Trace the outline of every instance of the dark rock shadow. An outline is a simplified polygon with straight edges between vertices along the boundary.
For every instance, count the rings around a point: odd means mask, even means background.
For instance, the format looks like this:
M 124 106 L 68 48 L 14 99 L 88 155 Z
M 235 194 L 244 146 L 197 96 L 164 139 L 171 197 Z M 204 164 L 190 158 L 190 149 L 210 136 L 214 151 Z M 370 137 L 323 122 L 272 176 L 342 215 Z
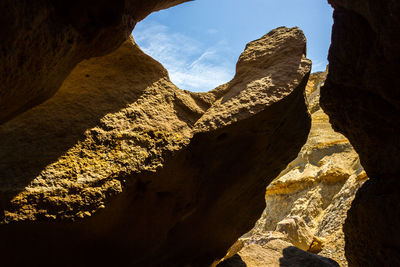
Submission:
M 283 249 L 283 256 L 279 260 L 281 267 L 339 267 L 340 265 L 335 261 L 331 259 L 310 253 L 293 246 Z
M 230 246 L 242 235 L 252 228 L 265 207 L 265 188 L 272 179 L 295 158 L 306 140 L 310 123 L 303 96 L 303 91 L 307 81 L 308 75 L 293 93 L 259 113 L 217 130 L 195 134 L 190 143 L 172 156 L 166 158 L 163 168 L 154 173 L 140 173 L 128 174 L 120 179 L 128 181 L 123 192 L 119 194 L 102 210 L 83 220 L 72 223 L 63 221 L 55 222 L 23 222 L 0 226 L 0 235 L 4 241 L 0 245 L 1 254 L 9 256 L 5 260 L 18 260 L 22 266 L 34 265 L 33 262 L 40 262 L 40 266 L 52 266 L 55 261 L 62 266 L 75 266 L 76 261 L 85 266 L 97 265 L 124 266 L 169 266 L 208 266 L 217 258 L 222 258 Z M 23 257 L 17 257 L 21 250 L 25 253 Z M 143 181 L 139 186 L 134 182 Z
M 242 235 L 251 229 L 265 207 L 265 188 L 272 179 L 294 159 L 306 141 L 310 126 L 310 122 L 303 94 L 308 78 L 307 74 L 292 93 L 258 113 L 214 131 L 197 133 L 186 147 L 177 152 L 173 157 L 167 157 L 163 168 L 155 173 L 127 174 L 125 190 L 113 199 L 106 208 L 81 221 L 73 223 L 62 221 L 51 223 L 45 221 L 23 222 L 0 226 L 0 235 L 5 240 L 0 251 L 24 263 L 41 262 L 41 266 L 50 266 L 54 261 L 64 266 L 74 266 L 72 262 L 79 262 L 83 265 L 126 265 L 127 261 L 133 266 L 166 266 L 170 263 L 197 263 L 192 266 L 207 266 L 217 257 L 223 257 L 230 246 Z M 167 75 L 157 62 L 153 62 L 153 66 L 141 64 L 141 60 L 148 62 L 149 57 L 138 51 L 136 58 L 112 57 L 113 64 L 96 64 L 102 71 L 79 72 L 79 77 L 73 81 L 75 88 L 73 98 L 70 89 L 60 92 L 50 100 L 2 126 L 0 132 L 0 145 L 5 147 L 0 156 L 0 188 L 21 190 L 48 165 L 56 161 L 59 157 L 83 138 L 86 130 L 96 125 L 107 130 L 101 119 L 106 114 L 119 111 L 140 98 L 147 87 Z M 97 93 L 87 95 L 87 88 Z M 24 257 L 16 257 L 21 251 L 25 252 Z M 86 77 L 90 82 L 80 84 Z M 120 65 L 126 59 L 128 66 Z M 136 184 L 140 178 L 143 182 Z
M 247 265 L 238 254 L 236 254 L 230 258 L 227 259 L 217 265 L 217 267 L 247 267 Z

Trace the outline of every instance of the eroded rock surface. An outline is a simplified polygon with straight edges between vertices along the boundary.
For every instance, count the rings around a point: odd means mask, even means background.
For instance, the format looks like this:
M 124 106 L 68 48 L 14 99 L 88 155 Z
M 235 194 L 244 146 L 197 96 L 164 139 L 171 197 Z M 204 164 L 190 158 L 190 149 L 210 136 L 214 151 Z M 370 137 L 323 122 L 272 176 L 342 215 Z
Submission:
M 346 239 L 346 255 L 351 266 L 400 266 L 400 260 L 400 195 L 399 191 L 400 155 L 400 92 L 398 88 L 400 81 L 400 2 L 396 0 L 380 1 L 330 0 L 331 5 L 335 8 L 331 48 L 329 54 L 330 71 L 325 85 L 321 91 L 321 105 L 329 116 L 334 129 L 344 134 L 350 141 L 360 156 L 361 162 L 370 178 L 358 192 L 350 210 L 344 228 Z
M 237 73 L 232 81 L 209 92 L 200 94 L 180 90 L 169 81 L 167 71 L 158 63 L 142 52 L 131 40 L 126 42 L 116 51 L 108 55 L 81 62 L 69 76 L 54 97 L 0 126 L 0 167 L 1 217 L 0 234 L 2 238 L 0 251 L 6 264 L 50 265 L 55 262 L 69 266 L 83 266 L 99 264 L 150 266 L 179 264 L 205 265 L 222 256 L 235 240 L 250 229 L 264 208 L 264 187 L 295 157 L 306 140 L 310 125 L 303 94 L 308 77 L 311 63 L 305 56 L 305 37 L 298 28 L 288 29 L 283 27 L 272 31 L 260 39 L 248 44 L 237 65 Z
M 73 68 L 81 61 L 92 57 L 105 55 L 118 48 L 130 35 L 136 23 L 152 12 L 173 6 L 187 0 L 120 0 L 110 1 L 102 0 L 98 1 L 88 0 L 50 0 L 23 1 L 5 0 L 0 2 L 0 32 L 0 124 L 20 113 L 42 102 L 52 96 L 59 88 Z
M 306 89 L 309 110 L 312 114 L 312 127 L 306 143 L 296 159 L 268 186 L 266 194 L 267 207 L 262 217 L 255 227 L 254 232 L 272 231 L 280 221 L 289 216 L 299 216 L 304 219 L 314 236 L 323 241 L 323 247 L 319 254 L 332 258 L 343 266 L 348 266 L 344 253 L 345 242 L 342 228 L 348 210 L 357 191 L 366 180 L 367 176 L 361 165 L 357 154 L 347 139 L 342 135 L 334 131 L 329 122 L 329 118 L 319 106 L 320 85 L 324 82 L 326 73 L 312 74 Z
M 241 250 L 254 243 L 262 244 L 272 239 L 279 239 L 290 243 L 294 246 L 303 250 L 312 252 L 333 259 L 342 266 L 348 266 L 344 253 L 345 243 L 342 227 L 346 218 L 346 214 L 357 191 L 367 179 L 366 174 L 361 165 L 357 154 L 346 138 L 333 130 L 329 123 L 329 118 L 322 110 L 319 105 L 320 88 L 326 77 L 326 72 L 311 74 L 306 89 L 308 108 L 312 116 L 312 126 L 306 143 L 295 160 L 291 162 L 267 188 L 266 193 L 266 207 L 260 219 L 252 230 L 241 238 L 237 244 L 231 249 L 230 254 Z M 277 232 L 283 233 L 283 236 Z
M 303 250 L 307 251 L 310 247 L 312 243 L 313 239 L 313 235 L 309 227 L 301 217 L 297 216 L 294 216 L 285 218 L 276 225 L 275 231 L 283 233 L 294 246 Z
M 334 261 L 330 259 L 304 251 L 294 246 L 290 243 L 281 239 L 271 239 L 269 240 L 262 240 L 265 242 L 253 242 L 245 246 L 239 253 L 228 259 L 218 264 L 217 267 L 258 267 L 262 266 L 275 267 L 302 267 L 309 266 L 332 267 L 339 267 L 339 265 Z

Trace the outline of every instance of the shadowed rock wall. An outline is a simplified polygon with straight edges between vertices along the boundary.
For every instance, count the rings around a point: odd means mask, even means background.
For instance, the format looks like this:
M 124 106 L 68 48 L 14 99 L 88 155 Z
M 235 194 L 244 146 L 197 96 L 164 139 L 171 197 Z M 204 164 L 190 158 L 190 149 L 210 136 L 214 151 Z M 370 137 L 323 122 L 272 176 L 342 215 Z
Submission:
M 6 265 L 56 265 L 72 266 L 111 265 L 160 266 L 191 264 L 195 266 L 203 266 L 222 256 L 235 240 L 250 229 L 264 208 L 265 186 L 296 156 L 306 139 L 311 124 L 303 94 L 312 63 L 305 57 L 306 40 L 299 28 L 288 29 L 283 27 L 272 31 L 261 38 L 248 44 L 238 61 L 236 74 L 233 80 L 207 93 L 193 93 L 180 90 L 169 81 L 167 71 L 157 62 L 145 54 L 130 39 L 112 54 L 81 62 L 69 76 L 54 97 L 0 126 L 0 183 L 1 215 L 0 234 L 2 238 L 0 252 Z
M 347 252 L 350 263 L 356 266 L 378 265 L 389 261 L 399 266 L 399 236 L 400 214 L 398 186 L 400 141 L 399 136 L 399 106 L 400 100 L 398 87 L 399 81 L 399 19 L 399 2 L 395 0 L 382 1 L 330 0 L 335 9 L 332 42 L 329 58 L 330 64 L 330 73 L 321 96 L 322 106 L 330 117 L 334 128 L 344 134 L 350 141 L 360 155 L 361 161 L 371 179 L 360 190 L 351 210 L 345 228 L 347 239 Z M 152 11 L 168 7 L 182 1 L 163 1 L 159 0 L 145 1 L 136 0 L 100 1 L 15 1 L 7 0 L 0 3 L 1 16 L 0 55 L 0 124 L 18 114 L 42 102 L 54 94 L 77 63 L 86 58 L 104 55 L 119 47 L 128 36 L 137 21 L 143 18 Z M 21 159 L 21 166 L 27 161 Z M 194 113 L 200 114 L 196 107 Z M 52 155 L 48 160 L 55 160 Z M 8 186 L 13 189 L 13 183 Z
M 118 0 L 112 1 L 102 0 L 98 1 L 90 0 L 38 0 L 34 1 L 26 0 L 17 1 L 11 0 L 6 0 L 0 2 L 0 32 L 0 124 L 20 113 L 42 102 L 50 97 L 58 90 L 62 83 L 78 62 L 92 57 L 105 55 L 118 48 L 130 35 L 136 23 L 152 12 L 170 7 L 188 0 Z
M 262 216 L 250 233 L 246 234 L 244 238 L 256 240 L 266 236 L 270 231 L 274 231 L 283 219 L 301 217 L 307 226 L 303 231 L 310 231 L 311 238 L 304 238 L 306 242 L 291 242 L 298 247 L 307 251 L 311 251 L 320 255 L 331 258 L 338 262 L 343 267 L 348 265 L 344 254 L 345 242 L 342 228 L 349 208 L 357 191 L 367 179 L 366 174 L 361 165 L 357 154 L 346 138 L 332 129 L 328 117 L 319 106 L 320 85 L 323 85 L 327 73 L 311 74 L 306 90 L 308 105 L 312 120 L 312 126 L 306 143 L 295 160 L 291 162 L 267 188 L 266 193 L 266 208 Z M 289 237 L 297 241 L 299 236 L 308 236 L 299 230 L 299 234 L 289 232 Z
M 400 230 L 400 195 L 399 191 L 400 157 L 400 92 L 399 88 L 400 78 L 400 2 L 396 0 L 380 1 L 330 0 L 331 5 L 335 8 L 331 48 L 329 52 L 329 73 L 325 85 L 321 90 L 321 105 L 329 116 L 334 129 L 344 134 L 350 141 L 359 155 L 362 164 L 370 178 L 358 192 L 350 210 L 344 228 L 346 239 L 346 255 L 350 266 L 400 266 Z
M 329 123 L 329 118 L 322 110 L 319 104 L 320 88 L 326 79 L 327 72 L 311 73 L 306 89 L 308 109 L 311 114 L 312 126 L 306 143 L 302 148 L 297 158 L 293 161 L 267 186 L 265 199 L 266 208 L 252 230 L 240 238 L 230 249 L 225 258 L 237 253 L 248 266 L 278 266 L 289 257 L 276 245 L 280 244 L 289 251 L 296 251 L 295 247 L 303 253 L 298 253 L 299 258 L 293 257 L 291 264 L 299 266 L 311 266 L 313 259 L 318 266 L 348 266 L 344 253 L 345 245 L 344 233 L 342 229 L 349 209 L 357 191 L 367 179 L 366 174 L 361 165 L 357 153 L 344 136 L 334 131 Z M 311 252 L 331 259 L 335 262 L 313 256 L 306 252 Z M 310 263 L 302 262 L 301 256 L 308 256 Z M 234 259 L 226 259 L 223 263 L 231 262 L 231 266 L 239 266 L 234 264 Z M 269 259 L 263 258 L 269 255 Z

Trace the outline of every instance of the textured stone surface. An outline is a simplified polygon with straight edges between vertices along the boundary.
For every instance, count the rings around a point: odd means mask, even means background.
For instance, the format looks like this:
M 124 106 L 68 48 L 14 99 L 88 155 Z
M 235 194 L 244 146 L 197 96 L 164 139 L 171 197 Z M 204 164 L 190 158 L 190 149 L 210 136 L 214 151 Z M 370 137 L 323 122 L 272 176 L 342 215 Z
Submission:
M 400 83 L 400 2 L 396 0 L 381 1 L 329 0 L 335 10 L 332 43 L 329 53 L 330 71 L 325 85 L 321 91 L 321 105 L 330 117 L 333 127 L 347 137 L 360 156 L 361 162 L 370 178 L 358 192 L 350 210 L 344 228 L 346 239 L 346 254 L 351 266 L 400 266 L 400 195 L 399 191 L 400 155 L 400 92 L 398 88 Z
M 0 32 L 0 124 L 20 113 L 42 102 L 52 96 L 57 90 L 76 64 L 85 59 L 106 54 L 116 49 L 127 39 L 136 23 L 152 12 L 184 2 L 186 0 L 118 0 L 114 1 L 100 0 L 50 0 L 23 1 L 5 0 L 0 2 Z
M 298 248 L 307 251 L 310 247 L 313 240 L 313 235 L 310 229 L 302 218 L 298 216 L 294 216 L 292 217 L 288 217 L 279 222 L 276 227 L 275 231 L 280 232 L 285 234 L 290 242 L 291 243 Z
M 0 233 L 2 240 L 0 249 L 6 264 L 47 265 L 56 263 L 68 266 L 100 264 L 150 266 L 177 264 L 205 265 L 223 256 L 231 244 L 254 224 L 264 208 L 264 189 L 269 181 L 266 177 L 274 177 L 296 156 L 306 139 L 310 125 L 303 94 L 311 64 L 305 57 L 305 37 L 298 28 L 279 28 L 248 45 L 237 65 L 238 72 L 232 81 L 208 93 L 198 94 L 180 90 L 169 81 L 167 71 L 158 63 L 146 55 L 132 41 L 127 41 L 116 51 L 106 56 L 83 61 L 77 66 L 54 97 L 0 126 L 0 166 L 1 218 Z M 233 102 L 238 109 L 230 109 Z
M 306 267 L 310 266 L 333 267 L 339 267 L 339 265 L 334 261 L 330 259 L 307 252 L 300 249 L 287 242 L 280 239 L 274 239 L 260 244 L 252 243 L 244 247 L 238 254 L 218 264 L 217 267 L 242 267 L 240 266 L 255 267 L 265 266 L 272 267 Z
M 305 39 L 301 32 L 297 31 L 288 31 L 283 28 L 279 28 L 270 32 L 262 38 L 254 41 L 247 45 L 245 50 L 239 58 L 234 79 L 229 85 L 229 91 L 212 105 L 196 124 L 196 128 L 201 131 L 214 129 L 249 117 L 259 112 L 268 106 L 289 94 L 294 87 L 301 82 L 307 69 L 309 62 L 300 56 L 300 53 L 306 54 L 304 43 Z M 291 64 L 297 61 L 298 64 Z
M 342 228 L 348 210 L 357 191 L 367 178 L 365 172 L 359 162 L 358 156 L 346 138 L 332 129 L 329 123 L 329 117 L 319 108 L 319 101 L 320 87 L 326 78 L 326 72 L 311 74 L 306 89 L 308 108 L 312 116 L 312 126 L 306 143 L 295 160 L 291 162 L 267 188 L 266 193 L 266 209 L 254 228 L 241 239 L 248 243 L 276 235 L 274 231 L 281 231 L 282 226 L 285 225 L 286 235 L 283 239 L 304 250 L 312 251 L 326 257 L 332 258 L 342 266 L 347 266 L 347 262 L 344 256 L 345 243 Z M 300 225 L 304 219 L 306 226 Z M 298 223 L 293 222 L 297 218 Z

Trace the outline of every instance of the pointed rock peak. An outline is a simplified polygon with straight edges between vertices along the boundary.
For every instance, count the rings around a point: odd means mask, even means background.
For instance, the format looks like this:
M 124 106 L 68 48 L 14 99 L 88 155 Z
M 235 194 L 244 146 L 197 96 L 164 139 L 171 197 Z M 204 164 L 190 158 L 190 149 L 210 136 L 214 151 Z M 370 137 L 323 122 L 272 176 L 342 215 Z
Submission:
M 196 131 L 200 132 L 215 129 L 221 126 L 228 125 L 236 121 L 245 119 L 261 111 L 289 95 L 294 89 L 298 87 L 311 70 L 311 61 L 306 58 L 306 39 L 302 31 L 298 27 L 292 28 L 280 27 L 270 32 L 259 39 L 251 42 L 247 45 L 245 50 L 240 56 L 237 64 L 235 77 L 227 85 L 224 93 L 203 116 L 196 124 Z

